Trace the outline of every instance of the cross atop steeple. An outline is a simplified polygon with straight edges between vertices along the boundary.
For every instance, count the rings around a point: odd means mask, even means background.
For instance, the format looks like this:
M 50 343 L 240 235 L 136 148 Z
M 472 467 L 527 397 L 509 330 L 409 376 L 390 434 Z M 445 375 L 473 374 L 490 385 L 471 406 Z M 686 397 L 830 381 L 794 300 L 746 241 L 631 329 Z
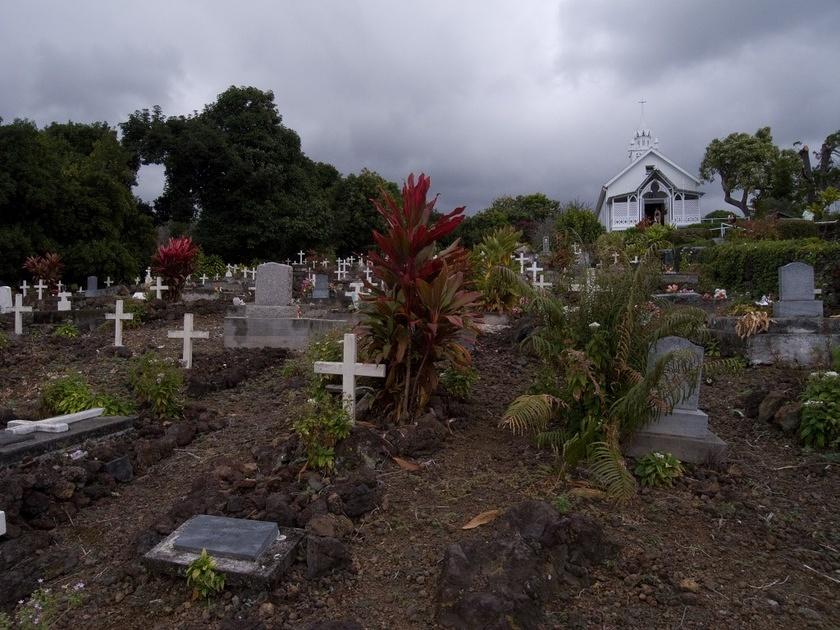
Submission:
M 638 159 L 638 158 L 649 150 L 658 147 L 658 138 L 653 138 L 651 131 L 648 127 L 645 118 L 645 104 L 648 102 L 644 99 L 637 101 L 640 105 L 640 118 L 639 125 L 635 133 L 633 140 L 628 147 L 629 157 L 631 161 Z

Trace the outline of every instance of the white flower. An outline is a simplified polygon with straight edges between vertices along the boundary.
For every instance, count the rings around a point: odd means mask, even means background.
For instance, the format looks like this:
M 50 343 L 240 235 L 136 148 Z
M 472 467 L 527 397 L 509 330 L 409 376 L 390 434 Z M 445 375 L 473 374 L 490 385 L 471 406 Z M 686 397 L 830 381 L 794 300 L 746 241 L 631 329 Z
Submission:
M 827 371 L 823 373 L 824 378 L 825 377 L 829 377 L 833 378 L 839 376 L 838 372 L 834 371 Z
M 592 330 L 596 330 L 601 327 L 600 323 L 596 322 L 593 322 L 589 324 L 589 328 Z
M 727 294 L 726 289 L 716 288 L 714 292 L 714 299 L 717 300 L 723 300 L 727 299 Z
M 822 405 L 822 401 L 816 400 L 808 400 L 803 403 L 804 406 L 809 407 L 814 406 L 818 406 Z

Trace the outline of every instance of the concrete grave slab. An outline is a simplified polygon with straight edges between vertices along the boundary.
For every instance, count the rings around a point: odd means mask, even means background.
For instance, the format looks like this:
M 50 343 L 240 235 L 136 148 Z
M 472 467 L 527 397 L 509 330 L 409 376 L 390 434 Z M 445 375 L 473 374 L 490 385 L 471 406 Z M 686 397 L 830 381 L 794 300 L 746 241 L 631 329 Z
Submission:
M 188 520 L 144 556 L 144 562 L 151 570 L 181 576 L 185 568 L 198 557 L 204 548 L 214 559 L 218 570 L 225 574 L 228 583 L 253 587 L 270 588 L 286 571 L 294 560 L 297 548 L 306 535 L 304 530 L 277 526 L 276 523 L 205 515 L 197 515 Z
M 308 346 L 310 339 L 331 330 L 347 326 L 348 321 L 338 319 L 288 318 L 227 316 L 224 321 L 224 346 L 230 348 L 260 348 L 264 347 L 296 349 L 301 350 Z

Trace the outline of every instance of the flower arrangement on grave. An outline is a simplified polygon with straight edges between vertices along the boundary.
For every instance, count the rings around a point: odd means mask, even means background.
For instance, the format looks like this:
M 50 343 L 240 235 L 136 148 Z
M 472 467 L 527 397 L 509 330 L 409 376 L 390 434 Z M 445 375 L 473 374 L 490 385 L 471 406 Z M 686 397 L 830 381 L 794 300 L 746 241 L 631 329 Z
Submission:
M 371 295 L 365 298 L 366 319 L 363 330 L 363 349 L 373 362 L 387 364 L 386 386 L 378 393 L 378 402 L 393 421 L 408 422 L 424 411 L 439 382 L 438 363 L 465 368 L 471 364 L 471 356 L 463 343 L 477 333 L 473 323 L 477 316 L 472 310 L 481 294 L 470 289 L 465 273 L 468 269 L 467 252 L 457 240 L 446 248 L 438 247 L 438 240 L 452 233 L 463 220 L 464 207 L 432 218 L 437 197 L 427 201 L 430 179 L 422 173 L 417 180 L 412 173 L 402 188 L 402 204 L 383 191 L 382 199 L 373 203 L 387 225 L 385 232 L 372 232 L 379 249 L 368 254 L 376 281 L 369 288 Z
M 187 277 L 195 272 L 197 267 L 199 249 L 189 237 L 169 238 L 168 243 L 159 246 L 151 261 L 152 272 L 157 276 L 161 277 L 169 288 L 165 296 L 171 301 L 177 301 L 180 297 Z
M 56 288 L 61 276 L 64 266 L 60 255 L 53 252 L 48 252 L 40 256 L 31 256 L 26 259 L 23 265 L 23 269 L 29 272 L 34 280 L 37 279 L 43 280 L 48 286 L 48 290 L 51 291 Z
M 314 289 L 314 281 L 310 277 L 306 277 L 301 281 L 300 288 L 300 292 L 303 297 L 310 297 Z

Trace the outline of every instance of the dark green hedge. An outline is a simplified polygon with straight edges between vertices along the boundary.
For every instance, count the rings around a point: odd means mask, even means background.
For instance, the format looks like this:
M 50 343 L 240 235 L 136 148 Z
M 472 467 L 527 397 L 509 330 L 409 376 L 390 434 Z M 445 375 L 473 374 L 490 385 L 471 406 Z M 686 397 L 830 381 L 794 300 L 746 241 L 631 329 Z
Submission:
M 778 229 L 781 239 L 793 239 L 814 238 L 819 236 L 818 225 L 811 221 L 796 219 L 786 219 L 778 222 Z
M 702 276 L 705 283 L 730 290 L 746 292 L 755 297 L 768 293 L 778 296 L 778 267 L 797 260 L 814 266 L 816 286 L 824 291 L 823 299 L 830 304 L 836 304 L 840 293 L 840 243 L 814 239 L 785 240 L 724 243 L 705 250 L 703 254 Z

